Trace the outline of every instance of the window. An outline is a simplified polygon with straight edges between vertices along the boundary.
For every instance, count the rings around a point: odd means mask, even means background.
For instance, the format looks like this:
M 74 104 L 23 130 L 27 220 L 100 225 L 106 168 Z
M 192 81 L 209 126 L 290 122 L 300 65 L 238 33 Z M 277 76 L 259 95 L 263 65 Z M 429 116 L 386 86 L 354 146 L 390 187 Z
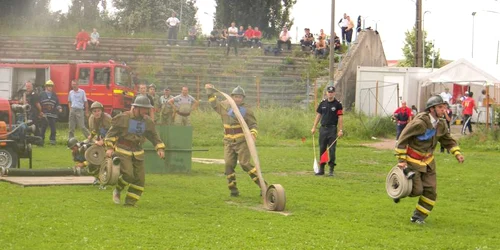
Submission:
M 87 85 L 89 84 L 90 76 L 90 68 L 80 68 L 79 72 L 78 83 L 81 85 Z
M 132 84 L 131 80 L 130 75 L 127 69 L 122 67 L 116 67 L 115 70 L 115 84 L 117 85 L 124 86 L 130 88 L 132 88 Z
M 94 75 L 93 84 L 96 85 L 104 85 L 109 86 L 110 82 L 110 68 L 108 67 L 104 67 L 106 68 L 94 68 Z

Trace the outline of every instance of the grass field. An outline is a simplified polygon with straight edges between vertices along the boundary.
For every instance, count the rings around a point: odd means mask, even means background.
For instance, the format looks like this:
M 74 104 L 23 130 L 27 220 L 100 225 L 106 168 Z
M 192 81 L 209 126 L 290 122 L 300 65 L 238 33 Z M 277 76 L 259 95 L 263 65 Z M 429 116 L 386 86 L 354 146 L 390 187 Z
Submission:
M 395 162 L 392 151 L 360 146 L 360 140 L 351 135 L 339 141 L 336 177 L 315 177 L 312 172 L 313 154 L 310 136 L 303 144 L 300 139 L 302 135 L 306 135 L 312 121 L 311 115 L 303 115 L 299 124 L 290 122 L 289 128 L 300 127 L 298 135 L 292 136 L 263 128 L 257 144 L 264 177 L 270 184 L 279 183 L 286 189 L 287 203 L 284 214 L 265 211 L 258 188 L 241 169 L 237 167 L 237 178 L 241 196 L 236 198 L 229 197 L 223 165 L 209 165 L 194 163 L 189 174 L 146 175 L 146 191 L 135 209 L 113 204 L 111 197 L 112 189 L 100 190 L 94 186 L 22 187 L 0 181 L 0 249 L 7 249 L 500 249 L 499 223 L 500 203 L 498 194 L 500 183 L 498 164 L 498 150 L 469 149 L 470 141 L 462 147 L 467 161 L 461 165 L 450 155 L 437 153 L 438 175 L 438 197 L 436 206 L 425 225 L 413 225 L 409 220 L 417 202 L 416 198 L 406 198 L 395 205 L 385 192 L 385 176 Z M 192 157 L 223 158 L 222 147 L 219 133 L 220 123 L 202 124 L 203 120 L 195 117 L 195 147 L 210 149 L 206 152 L 194 152 Z M 34 168 L 71 167 L 71 153 L 62 144 L 34 149 Z M 261 124 L 273 124 L 264 116 L 260 116 Z M 209 119 L 218 119 L 208 112 Z M 346 124 L 355 124 L 347 118 Z M 347 132 L 355 130 L 346 126 Z M 67 131 L 61 131 L 62 138 Z

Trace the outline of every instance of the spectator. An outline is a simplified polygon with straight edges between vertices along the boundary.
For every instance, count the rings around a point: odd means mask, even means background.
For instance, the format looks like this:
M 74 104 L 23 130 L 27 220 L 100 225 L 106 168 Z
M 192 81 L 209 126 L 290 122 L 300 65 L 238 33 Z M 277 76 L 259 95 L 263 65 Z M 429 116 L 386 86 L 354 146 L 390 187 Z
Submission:
M 282 50 L 281 46 L 283 45 L 281 44 L 287 44 L 287 49 L 290 50 L 291 50 L 291 38 L 287 28 L 285 27 L 283 27 L 283 29 L 280 33 L 279 38 L 277 42 L 278 49 L 281 51 Z
M 31 108 L 29 112 L 27 114 L 27 119 L 32 121 L 35 126 L 34 136 L 41 136 L 41 132 L 40 119 L 41 115 L 42 117 L 40 101 L 40 97 L 38 93 L 34 91 L 33 85 L 31 81 L 27 81 L 25 84 L 25 98 L 23 101 L 24 104 L 29 104 Z
M 62 112 L 62 108 L 59 103 L 59 100 L 55 92 L 53 92 L 54 83 L 49 79 L 45 84 L 45 91 L 40 94 L 40 103 L 42 112 L 40 113 L 41 123 L 41 135 L 43 143 L 45 142 L 45 133 L 48 126 L 51 130 L 49 139 L 51 145 L 56 145 L 56 123 L 58 116 L 58 112 Z
M 393 117 L 396 121 L 397 125 L 397 131 L 396 140 L 398 140 L 401 133 L 408 123 L 411 121 L 412 117 L 412 111 L 411 109 L 407 107 L 407 105 L 406 101 L 402 101 L 402 106 L 397 109 L 396 110 L 393 115 Z
M 180 22 L 180 20 L 176 17 L 176 13 L 174 12 L 173 12 L 171 17 L 169 17 L 166 21 L 168 29 L 168 41 L 167 46 L 173 45 L 174 43 L 177 47 L 178 46 L 177 41 L 178 26 Z
M 314 42 L 314 37 L 312 33 L 310 33 L 310 29 L 309 28 L 305 28 L 305 33 L 304 37 L 300 41 L 302 49 L 303 51 L 305 48 L 309 48 L 309 50 L 311 50 Z
M 195 43 L 197 36 L 197 30 L 195 26 L 193 26 L 189 29 L 188 33 L 190 45 L 193 46 L 195 45 Z
M 445 87 L 444 92 L 440 93 L 440 95 L 442 98 L 444 102 L 451 103 L 453 97 L 451 93 L 449 93 L 449 88 L 447 87 Z
M 148 95 L 150 99 L 151 101 L 152 99 L 152 104 L 151 104 L 154 108 L 152 109 L 154 114 L 154 115 L 152 118 L 152 119 L 155 123 L 158 121 L 159 117 L 159 113 L 160 109 L 158 105 L 156 104 L 158 103 L 157 100 L 158 100 L 156 96 L 156 85 L 153 83 L 148 86 Z
M 486 90 L 484 88 L 481 92 L 481 95 L 479 96 L 477 102 L 478 100 L 478 105 L 479 107 L 486 106 L 485 103 L 486 94 Z
M 412 108 L 412 114 L 414 118 L 418 113 L 418 110 L 415 105 L 412 105 L 411 110 Z
M 334 42 L 333 47 L 334 45 L 334 51 L 340 51 L 341 47 L 341 43 L 339 38 L 334 32 Z
M 164 95 L 161 96 L 159 102 L 161 109 L 160 125 L 166 125 L 168 126 L 173 124 L 173 111 L 172 106 L 168 104 L 168 101 L 174 97 L 169 93 L 172 91 L 168 87 L 164 89 Z
M 225 28 L 221 29 L 220 34 L 220 41 L 219 46 L 227 46 L 227 44 L 228 34 L 227 29 L 223 29 Z
M 244 34 L 244 42 L 248 45 L 246 46 L 251 47 L 252 43 L 252 41 L 254 30 L 253 31 L 252 26 L 249 25 L 247 29 Z
M 214 29 L 212 30 L 208 39 L 208 47 L 210 47 L 212 43 L 218 43 L 219 33 L 219 32 L 214 26 Z
M 81 46 L 82 48 L 83 46 L 83 50 L 86 50 L 87 43 L 89 42 L 90 38 L 88 33 L 83 29 L 81 29 L 81 30 L 76 36 L 75 40 L 74 45 L 76 45 L 76 50 L 79 50 Z
M 345 44 L 346 38 L 346 31 L 349 22 L 347 18 L 347 14 L 345 13 L 344 12 L 343 19 L 342 17 L 338 23 L 341 29 L 342 43 Z
M 87 43 L 92 46 L 94 47 L 92 48 L 96 48 L 98 47 L 100 43 L 99 40 L 100 36 L 96 29 L 97 28 L 93 28 L 93 31 L 90 36 L 90 41 Z
M 169 100 L 168 102 L 172 107 L 175 114 L 174 121 L 174 125 L 179 126 L 191 126 L 190 119 L 190 113 L 197 108 L 199 102 L 195 98 L 188 94 L 189 90 L 185 85 L 182 89 L 181 94 Z
M 79 88 L 78 82 L 76 80 L 72 80 L 71 85 L 73 89 L 69 93 L 68 97 L 69 117 L 69 133 L 68 138 L 72 138 L 75 137 L 74 132 L 77 125 L 81 129 L 83 133 L 86 139 L 90 134 L 89 130 L 86 127 L 84 123 L 85 117 L 89 115 L 89 111 L 87 99 L 86 94 L 84 90 Z
M 319 39 L 320 38 L 321 38 L 326 41 L 326 34 L 325 34 L 323 29 L 320 29 Z
M 237 52 L 238 43 L 237 38 L 238 34 L 238 30 L 235 26 L 235 22 L 232 22 L 231 25 L 232 26 L 228 28 L 228 43 L 226 55 L 226 57 L 229 53 L 231 46 L 234 47 L 234 50 L 236 57 L 238 53 Z
M 254 27 L 254 30 L 252 40 L 252 49 L 255 45 L 256 46 L 260 49 L 262 45 L 261 41 L 262 37 L 262 33 L 259 29 L 258 27 Z
M 326 43 L 324 39 L 320 36 L 319 39 L 319 41 L 315 44 L 316 48 L 315 52 L 315 56 L 318 57 L 320 56 L 323 57 L 326 55 Z
M 352 37 L 354 25 L 353 21 L 350 18 L 350 16 L 347 16 L 348 24 L 346 30 L 345 28 L 346 40 L 348 44 L 350 44 L 352 40 Z
M 244 37 L 245 31 L 243 26 L 240 26 L 238 32 L 238 40 L 240 44 L 243 44 L 244 40 Z
M 469 133 L 473 133 L 472 128 L 471 121 L 474 109 L 477 113 L 477 108 L 475 102 L 475 100 L 471 97 L 473 97 L 473 93 L 472 92 L 468 92 L 468 97 L 464 100 L 462 104 L 463 108 L 463 112 L 464 118 L 463 117 L 464 122 L 462 130 L 462 134 L 465 135 L 466 133 L 466 128 L 468 128 L 469 132 Z

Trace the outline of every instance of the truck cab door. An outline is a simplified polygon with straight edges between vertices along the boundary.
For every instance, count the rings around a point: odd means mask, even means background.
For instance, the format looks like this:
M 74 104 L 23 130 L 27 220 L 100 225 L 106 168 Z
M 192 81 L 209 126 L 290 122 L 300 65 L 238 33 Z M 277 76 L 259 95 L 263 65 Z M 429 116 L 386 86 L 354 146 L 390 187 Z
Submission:
M 94 67 L 91 75 L 92 79 L 91 80 L 91 87 L 90 100 L 97 101 L 104 105 L 105 107 L 111 105 L 112 101 L 112 97 L 111 92 L 112 94 L 111 83 L 111 68 L 103 66 L 101 67 Z
M 13 92 L 17 90 L 13 88 L 13 68 L 9 67 L 3 67 L 1 68 L 0 69 L 0 98 L 6 99 L 7 100 L 11 100 L 13 96 L 15 96 Z

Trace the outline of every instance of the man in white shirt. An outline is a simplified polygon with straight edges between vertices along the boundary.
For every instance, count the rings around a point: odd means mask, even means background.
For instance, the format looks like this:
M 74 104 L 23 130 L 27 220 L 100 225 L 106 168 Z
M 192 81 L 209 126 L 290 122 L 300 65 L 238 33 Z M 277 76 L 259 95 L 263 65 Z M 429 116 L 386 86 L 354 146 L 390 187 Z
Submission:
M 283 44 L 287 44 L 287 49 L 290 50 L 291 50 L 291 44 L 290 35 L 288 31 L 287 27 L 283 27 L 282 33 L 281 31 L 279 37 L 279 38 L 277 42 L 278 49 L 281 50 L 281 45 Z
M 342 43 L 345 44 L 346 38 L 346 30 L 348 26 L 349 22 L 347 19 L 347 15 L 348 14 L 344 13 L 343 17 L 338 23 L 339 27 L 340 26 L 342 33 L 341 32 L 342 38 Z
M 88 44 L 93 46 L 93 48 L 97 48 L 99 45 L 99 40 L 100 36 L 96 29 L 97 28 L 93 28 L 93 32 L 90 35 L 90 42 L 89 40 Z
M 168 42 L 167 46 L 174 44 L 178 47 L 177 40 L 178 26 L 180 22 L 180 20 L 176 17 L 176 13 L 174 12 L 171 17 L 166 20 L 166 21 L 168 28 Z
M 445 87 L 445 91 L 441 93 L 440 94 L 441 98 L 442 96 L 443 101 L 447 103 L 451 103 L 451 101 L 453 97 L 451 93 L 449 93 L 449 88 L 447 87 Z
M 228 28 L 228 44 L 227 49 L 226 56 L 228 55 L 231 47 L 232 45 L 234 48 L 235 54 L 237 57 L 237 49 L 238 43 L 237 39 L 238 35 L 238 28 L 235 27 L 235 22 L 232 22 L 231 25 L 232 26 Z

